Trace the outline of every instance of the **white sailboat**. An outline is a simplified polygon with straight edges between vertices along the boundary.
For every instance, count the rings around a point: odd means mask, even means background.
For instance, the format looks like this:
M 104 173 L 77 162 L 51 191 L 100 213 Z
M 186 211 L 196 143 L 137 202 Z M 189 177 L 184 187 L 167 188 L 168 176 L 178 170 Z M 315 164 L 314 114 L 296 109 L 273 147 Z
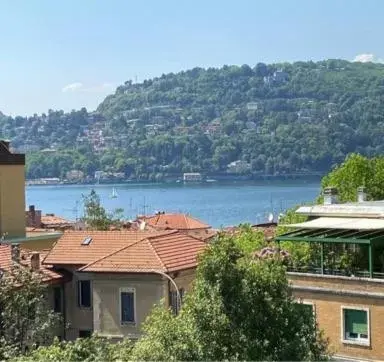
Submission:
M 109 196 L 112 198 L 117 198 L 118 196 L 118 195 L 115 188 L 112 189 L 112 194 Z

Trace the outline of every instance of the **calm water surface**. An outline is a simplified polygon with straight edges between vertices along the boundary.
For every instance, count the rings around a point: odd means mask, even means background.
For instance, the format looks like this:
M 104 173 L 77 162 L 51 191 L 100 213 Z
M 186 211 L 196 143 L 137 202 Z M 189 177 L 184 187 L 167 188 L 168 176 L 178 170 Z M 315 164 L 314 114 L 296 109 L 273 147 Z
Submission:
M 94 188 L 101 198 L 103 204 L 107 210 L 123 208 L 125 216 L 132 218 L 139 214 L 151 214 L 157 211 L 178 212 L 188 213 L 216 227 L 235 225 L 246 222 L 252 223 L 265 222 L 270 212 L 276 215 L 289 207 L 313 200 L 319 194 L 320 182 L 290 181 L 282 182 L 267 182 L 249 183 L 239 182 L 190 185 L 176 184 L 136 184 L 100 185 L 27 186 L 26 191 L 26 199 L 27 205 L 34 205 L 45 213 L 54 213 L 72 220 L 83 215 L 82 194 L 86 195 Z M 114 199 L 110 197 L 114 186 L 119 197 Z

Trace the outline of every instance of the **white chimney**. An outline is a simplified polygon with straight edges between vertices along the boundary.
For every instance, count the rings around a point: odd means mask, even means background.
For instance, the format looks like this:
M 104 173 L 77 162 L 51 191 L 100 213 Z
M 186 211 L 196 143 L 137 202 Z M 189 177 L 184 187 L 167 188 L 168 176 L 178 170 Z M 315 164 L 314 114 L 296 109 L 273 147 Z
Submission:
M 40 256 L 38 252 L 33 252 L 30 259 L 31 264 L 31 268 L 34 272 L 35 271 L 39 270 L 40 266 Z
M 338 193 L 337 188 L 333 187 L 326 187 L 324 190 L 323 194 L 324 198 L 324 205 L 338 204 Z
M 358 203 L 364 202 L 368 200 L 367 199 L 366 187 L 362 186 L 357 188 L 357 199 Z

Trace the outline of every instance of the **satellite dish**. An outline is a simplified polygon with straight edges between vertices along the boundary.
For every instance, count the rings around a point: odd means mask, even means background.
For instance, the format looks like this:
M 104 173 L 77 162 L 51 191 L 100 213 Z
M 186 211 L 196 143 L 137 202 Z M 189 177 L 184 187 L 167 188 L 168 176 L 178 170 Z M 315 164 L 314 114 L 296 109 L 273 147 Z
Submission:
M 141 231 L 145 230 L 146 223 L 144 222 L 143 221 L 140 225 L 140 229 Z
M 274 219 L 274 215 L 271 213 L 270 212 L 268 216 L 268 220 L 271 224 L 272 223 Z

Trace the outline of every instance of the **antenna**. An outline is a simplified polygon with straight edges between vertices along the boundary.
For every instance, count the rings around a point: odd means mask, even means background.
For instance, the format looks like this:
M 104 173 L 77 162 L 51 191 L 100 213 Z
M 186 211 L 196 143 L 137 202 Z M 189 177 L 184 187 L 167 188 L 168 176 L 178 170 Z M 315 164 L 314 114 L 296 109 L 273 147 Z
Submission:
M 79 203 L 78 199 L 75 203 L 75 207 L 74 207 L 70 209 L 64 209 L 64 211 L 71 211 L 75 216 L 75 221 L 78 221 L 79 204 Z
M 145 217 L 146 213 L 146 209 L 148 205 L 146 203 L 146 199 L 144 195 L 143 211 L 143 214 Z

